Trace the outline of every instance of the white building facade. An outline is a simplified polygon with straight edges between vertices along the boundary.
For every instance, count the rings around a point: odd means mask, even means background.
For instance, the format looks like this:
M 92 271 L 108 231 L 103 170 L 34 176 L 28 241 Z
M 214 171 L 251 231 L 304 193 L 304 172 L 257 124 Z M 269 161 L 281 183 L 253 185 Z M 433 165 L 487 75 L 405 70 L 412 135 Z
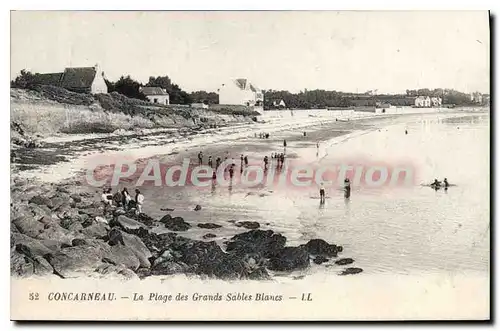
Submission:
M 169 95 L 166 90 L 161 88 L 162 87 L 141 87 L 140 90 L 147 98 L 150 101 L 148 102 L 165 105 L 169 105 L 170 103 L 169 99 Z
M 257 107 L 263 107 L 264 97 L 263 92 L 258 88 L 254 85 L 250 83 L 247 79 L 236 79 L 222 85 L 218 90 L 219 94 L 219 104 L 230 105 L 241 105 Z

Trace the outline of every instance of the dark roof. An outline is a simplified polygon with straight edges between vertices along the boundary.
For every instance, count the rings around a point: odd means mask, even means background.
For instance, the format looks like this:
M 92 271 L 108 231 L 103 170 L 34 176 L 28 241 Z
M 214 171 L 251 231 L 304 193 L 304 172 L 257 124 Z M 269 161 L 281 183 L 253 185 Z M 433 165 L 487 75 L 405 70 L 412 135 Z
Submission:
M 141 90 L 142 93 L 147 96 L 156 95 L 168 95 L 168 93 L 164 91 L 161 87 L 145 87 L 141 88 Z
M 90 88 L 95 78 L 96 73 L 96 69 L 93 67 L 81 67 L 79 68 L 66 68 L 63 75 L 61 82 L 61 87 L 68 89 Z
M 36 74 L 34 79 L 36 84 L 45 85 L 50 85 L 59 86 L 63 73 L 48 73 L 44 74 Z
M 249 89 L 254 92 L 257 92 L 258 90 L 255 86 L 250 83 L 249 83 L 247 79 L 245 79 L 239 78 L 241 79 L 236 79 L 235 82 L 238 87 L 243 90 L 245 90 L 248 84 Z

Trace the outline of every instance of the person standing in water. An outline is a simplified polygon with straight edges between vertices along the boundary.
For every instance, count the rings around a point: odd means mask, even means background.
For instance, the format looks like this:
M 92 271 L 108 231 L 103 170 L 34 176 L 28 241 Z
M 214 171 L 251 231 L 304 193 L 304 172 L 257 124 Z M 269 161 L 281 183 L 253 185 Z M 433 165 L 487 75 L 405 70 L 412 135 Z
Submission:
M 245 166 L 248 166 L 248 156 L 246 155 L 245 154 L 244 161 Z
M 212 168 L 213 168 L 213 162 L 211 154 L 208 159 L 208 166 Z
M 320 203 L 324 203 L 325 201 L 325 190 L 323 182 L 320 185 L 320 191 L 319 189 L 320 195 Z
M 243 154 L 241 154 L 240 159 L 240 167 L 243 168 L 244 161 L 244 157 Z
M 199 165 L 203 165 L 202 164 L 203 155 L 201 151 L 198 153 L 198 154 Z
M 345 195 L 344 193 L 345 198 L 349 198 L 350 196 L 351 188 L 351 184 L 349 179 L 347 178 L 345 178 L 344 183 L 344 187 Z
M 445 189 L 448 189 L 449 185 L 447 178 L 444 178 L 443 182 L 444 184 Z

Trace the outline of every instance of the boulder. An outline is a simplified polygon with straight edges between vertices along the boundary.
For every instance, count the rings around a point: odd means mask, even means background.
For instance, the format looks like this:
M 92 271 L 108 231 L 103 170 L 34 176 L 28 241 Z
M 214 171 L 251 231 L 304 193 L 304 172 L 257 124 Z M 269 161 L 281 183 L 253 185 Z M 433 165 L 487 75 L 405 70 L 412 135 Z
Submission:
M 39 205 L 43 205 L 49 207 L 51 210 L 54 206 L 54 205 L 52 201 L 49 197 L 42 195 L 34 195 L 29 201 L 29 203 L 31 203 Z
M 149 260 L 152 256 L 151 252 L 149 250 L 146 245 L 142 242 L 140 238 L 132 234 L 121 231 L 117 228 L 113 228 L 108 235 L 109 239 L 109 243 L 112 247 L 119 246 L 125 246 L 129 248 L 138 259 L 141 267 L 150 268 L 151 264 Z
M 242 227 L 248 229 L 257 229 L 261 226 L 260 225 L 258 222 L 252 221 L 241 221 L 234 224 L 238 227 Z
M 351 264 L 355 261 L 351 258 L 344 258 L 340 259 L 336 261 L 335 260 L 335 264 L 340 265 L 344 265 Z
M 176 241 L 177 234 L 169 232 L 169 233 L 156 234 L 151 232 L 145 232 L 147 233 L 141 232 L 143 233 L 135 233 L 142 241 L 151 252 L 156 252 L 158 253 L 166 247 L 167 247 Z
M 269 270 L 282 271 L 292 271 L 306 268 L 310 266 L 309 254 L 304 248 L 299 246 L 300 247 L 286 247 L 282 249 L 276 253 L 270 258 L 268 266 Z
M 82 197 L 77 193 L 73 193 L 75 194 L 71 194 L 70 197 L 75 203 L 79 203 L 82 202 Z
M 148 226 L 152 226 L 155 220 L 151 217 L 144 213 L 140 213 L 138 216 L 138 221 L 143 223 Z
M 220 247 L 213 241 L 208 242 L 200 241 L 189 241 L 179 244 L 175 243 L 171 245 L 172 249 L 180 253 L 180 258 L 174 262 L 182 262 L 191 267 L 194 273 L 207 275 L 213 277 L 224 279 L 235 279 L 244 277 L 246 274 L 245 266 L 242 260 L 233 255 L 224 253 Z
M 82 246 L 87 245 L 87 241 L 85 239 L 75 238 L 77 239 L 73 239 L 71 244 L 73 245 L 71 246 Z
M 357 274 L 362 272 L 364 270 L 360 268 L 356 268 L 350 267 L 341 272 L 340 275 L 344 275 Z
M 222 227 L 223 226 L 213 223 L 201 223 L 197 225 L 200 228 L 209 229 L 213 229 Z
M 216 235 L 212 233 L 208 233 L 202 236 L 204 237 L 201 238 L 205 239 L 209 239 L 217 237 L 216 236 Z
M 10 258 L 10 264 L 11 276 L 18 277 L 29 277 L 33 275 L 35 271 L 34 263 L 32 259 L 30 259 L 24 255 L 15 251 L 11 251 Z
M 106 255 L 106 261 L 111 262 L 116 265 L 120 265 L 121 264 L 134 271 L 138 269 L 141 264 L 133 249 L 124 245 L 120 245 L 110 246 L 110 253 Z
M 45 245 L 41 241 L 22 234 L 12 234 L 11 237 L 12 247 L 15 247 L 18 252 L 25 255 L 30 256 L 43 256 L 46 254 L 51 253 L 54 251 Z
M 87 227 L 80 232 L 87 237 L 94 238 L 100 238 L 104 237 L 108 234 L 109 228 L 110 227 L 106 224 L 98 222 L 88 227 Z
M 38 221 L 38 220 L 31 216 L 27 216 L 25 217 L 22 216 L 18 218 L 13 220 L 12 223 L 18 230 L 21 233 L 33 238 L 37 236 L 44 231 L 44 224 Z
M 329 261 L 329 259 L 324 256 L 320 255 L 316 256 L 313 260 L 313 262 L 316 264 L 321 265 L 321 264 Z
M 110 248 L 104 243 L 95 242 L 87 242 L 87 245 L 63 248 L 58 252 L 51 254 L 45 256 L 54 269 L 54 272 L 64 278 L 81 276 L 83 274 L 89 275 L 100 265 L 103 258 L 110 255 Z
M 175 217 L 163 222 L 160 219 L 160 222 L 164 223 L 165 227 L 170 230 L 173 231 L 186 231 L 192 227 L 189 223 L 185 222 L 183 218 L 181 217 Z
M 125 232 L 127 232 L 131 230 L 137 230 L 141 228 L 145 228 L 146 226 L 142 223 L 123 215 L 120 215 L 112 220 L 110 223 L 110 226 L 118 226 L 122 228 Z
M 94 270 L 97 275 L 101 278 L 110 279 L 114 279 L 116 278 L 120 280 L 139 280 L 138 276 L 131 270 L 123 266 L 119 266 L 111 264 L 106 263 L 102 263 Z
M 324 255 L 330 257 L 336 257 L 339 250 L 338 250 L 336 245 L 332 245 L 321 239 L 311 239 L 307 244 L 303 245 L 302 245 L 307 252 L 312 255 Z
M 70 232 L 62 227 L 58 224 L 48 224 L 41 233 L 35 237 L 42 240 L 46 239 L 53 240 L 70 245 L 72 240 L 76 237 L 76 234 Z
M 165 223 L 171 220 L 172 218 L 170 214 L 168 214 L 164 216 L 158 221 L 161 223 Z
M 253 230 L 233 236 L 227 244 L 226 251 L 237 255 L 256 254 L 259 256 L 268 258 L 272 256 L 283 248 L 286 242 L 286 237 L 280 234 L 275 233 L 271 230 L 264 231 L 262 230 Z
M 189 266 L 182 262 L 165 261 L 161 261 L 157 263 L 151 269 L 151 275 L 168 275 L 181 273 L 185 273 L 189 271 Z
M 194 211 L 198 211 L 202 209 L 203 208 L 199 205 L 196 205 L 194 209 Z

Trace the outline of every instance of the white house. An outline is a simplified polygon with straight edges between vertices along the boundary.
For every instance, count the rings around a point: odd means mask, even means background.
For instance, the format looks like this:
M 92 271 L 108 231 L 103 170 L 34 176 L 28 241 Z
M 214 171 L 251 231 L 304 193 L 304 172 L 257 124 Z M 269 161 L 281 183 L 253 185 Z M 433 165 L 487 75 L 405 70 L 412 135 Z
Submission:
M 442 98 L 438 97 L 432 97 L 431 100 L 431 106 L 434 107 L 441 107 L 442 105 Z
M 170 104 L 169 99 L 169 95 L 166 90 L 160 87 L 141 87 L 140 90 L 147 98 L 151 103 L 155 103 L 164 105 L 168 105 Z
M 264 99 L 263 92 L 258 88 L 254 85 L 250 83 L 247 79 L 236 79 L 224 84 L 218 89 L 219 95 L 219 104 L 230 105 L 242 105 L 259 107 L 263 106 Z
M 46 73 L 35 75 L 35 83 L 42 85 L 49 85 L 61 87 L 73 92 L 82 93 L 87 93 L 96 94 L 109 92 L 104 78 L 104 72 L 102 72 L 97 64 L 93 67 L 71 67 L 65 68 L 64 72 L 56 73 Z
M 279 100 L 274 100 L 273 102 L 273 106 L 277 108 L 286 108 L 286 104 L 285 104 L 284 100 L 280 99 L 282 100 L 277 101 Z
M 415 100 L 415 107 L 422 108 L 426 108 L 431 107 L 431 98 L 428 96 L 418 96 Z

